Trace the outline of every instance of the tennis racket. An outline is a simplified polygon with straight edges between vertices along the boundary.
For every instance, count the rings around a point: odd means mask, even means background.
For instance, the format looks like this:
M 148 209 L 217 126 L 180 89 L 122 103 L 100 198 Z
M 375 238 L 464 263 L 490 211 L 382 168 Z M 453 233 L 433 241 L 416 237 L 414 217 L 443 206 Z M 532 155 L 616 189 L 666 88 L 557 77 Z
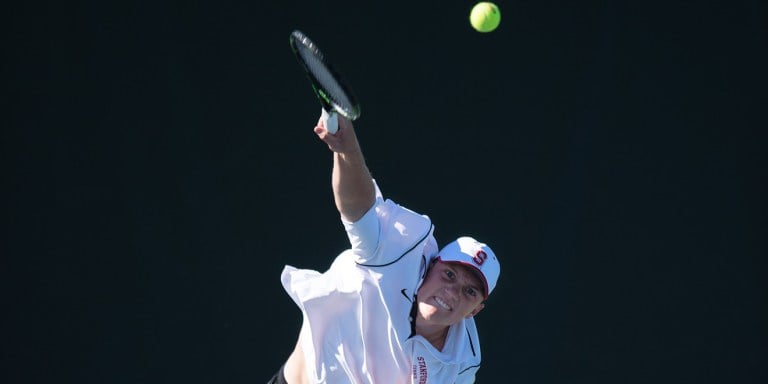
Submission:
M 316 44 L 300 31 L 294 29 L 289 38 L 291 48 L 302 67 L 305 71 L 315 94 L 319 100 L 322 107 L 321 117 L 329 133 L 335 133 L 338 128 L 338 114 L 352 121 L 356 120 L 360 115 L 360 107 L 356 97 L 340 75 L 324 56 Z

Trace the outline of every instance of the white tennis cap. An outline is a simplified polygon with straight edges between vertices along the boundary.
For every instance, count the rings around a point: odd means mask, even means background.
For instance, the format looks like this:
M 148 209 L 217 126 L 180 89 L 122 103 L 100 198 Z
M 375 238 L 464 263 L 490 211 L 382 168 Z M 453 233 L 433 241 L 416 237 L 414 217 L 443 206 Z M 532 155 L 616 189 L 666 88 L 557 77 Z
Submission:
M 443 262 L 458 263 L 475 269 L 482 275 L 485 285 L 486 299 L 496 285 L 500 272 L 500 264 L 494 252 L 486 244 L 479 242 L 471 237 L 464 236 L 459 238 L 443 247 L 438 253 L 438 259 Z

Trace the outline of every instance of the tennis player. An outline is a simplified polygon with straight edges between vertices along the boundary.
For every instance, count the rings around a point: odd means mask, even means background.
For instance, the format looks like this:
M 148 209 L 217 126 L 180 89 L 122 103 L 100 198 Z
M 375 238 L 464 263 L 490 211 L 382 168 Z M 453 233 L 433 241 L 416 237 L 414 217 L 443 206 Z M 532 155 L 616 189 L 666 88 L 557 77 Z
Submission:
M 433 234 L 434 227 L 429 217 L 412 211 L 384 197 L 367 167 L 352 123 L 339 115 L 339 130 L 334 134 L 328 133 L 320 119 L 313 132 L 333 151 L 332 187 L 336 206 L 350 242 L 350 248 L 338 255 L 328 270 L 323 272 L 286 266 L 280 276 L 284 289 L 302 311 L 303 319 L 296 346 L 285 363 L 268 383 L 302 384 L 307 383 L 370 383 L 385 384 L 408 383 L 473 383 L 481 362 L 480 342 L 473 317 L 484 308 L 486 300 L 495 287 L 500 271 L 500 265 L 493 251 L 486 245 L 470 237 L 460 237 L 440 249 Z

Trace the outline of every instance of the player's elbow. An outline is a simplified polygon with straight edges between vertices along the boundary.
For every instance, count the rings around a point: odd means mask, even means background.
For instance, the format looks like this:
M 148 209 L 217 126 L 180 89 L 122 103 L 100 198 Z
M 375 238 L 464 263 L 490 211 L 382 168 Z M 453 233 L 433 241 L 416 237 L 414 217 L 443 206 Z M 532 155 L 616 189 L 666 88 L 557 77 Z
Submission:
M 352 200 L 348 199 L 342 202 L 337 202 L 337 208 L 343 220 L 352 223 L 356 222 L 366 214 L 373 206 L 375 202 L 375 197 L 371 196 L 371 198 L 361 198 Z

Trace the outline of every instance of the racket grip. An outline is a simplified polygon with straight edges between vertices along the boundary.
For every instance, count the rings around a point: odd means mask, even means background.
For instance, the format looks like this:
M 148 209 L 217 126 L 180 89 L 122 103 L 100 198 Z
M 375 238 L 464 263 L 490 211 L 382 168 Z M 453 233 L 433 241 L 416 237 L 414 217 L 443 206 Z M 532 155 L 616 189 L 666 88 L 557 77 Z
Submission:
M 324 108 L 322 107 L 321 118 L 327 131 L 332 134 L 336 133 L 338 129 L 338 116 L 337 112 L 333 111 L 329 112 Z

